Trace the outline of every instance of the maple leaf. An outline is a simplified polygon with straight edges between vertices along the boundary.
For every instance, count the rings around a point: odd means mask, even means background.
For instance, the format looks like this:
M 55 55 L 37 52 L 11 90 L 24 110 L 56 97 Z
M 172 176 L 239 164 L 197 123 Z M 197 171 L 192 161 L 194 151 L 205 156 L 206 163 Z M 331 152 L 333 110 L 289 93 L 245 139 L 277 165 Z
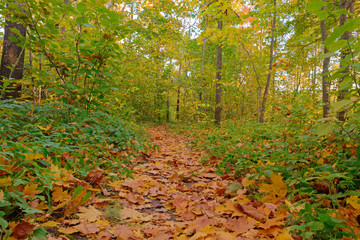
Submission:
M 260 202 L 266 203 L 270 202 L 271 203 L 276 203 L 287 195 L 287 188 L 285 184 L 282 179 L 282 176 L 278 174 L 273 173 L 271 177 L 270 178 L 272 182 L 272 184 L 261 184 L 260 186 L 260 190 L 268 194 L 262 198 Z
M 9 176 L 5 178 L 1 178 L 0 181 L 0 187 L 6 187 L 11 186 L 11 180 L 12 180 L 10 176 Z
M 74 228 L 78 230 L 79 230 L 79 232 L 86 235 L 87 234 L 92 234 L 96 233 L 100 231 L 99 225 L 97 224 L 85 222 L 81 222 L 80 224 L 75 226 Z
M 350 196 L 350 197 L 346 199 L 346 203 L 350 205 L 356 210 L 360 210 L 360 204 L 358 203 L 359 201 L 359 197 L 357 196 Z
M 92 169 L 88 174 L 85 179 L 87 181 L 91 183 L 89 184 L 100 184 L 105 182 L 106 181 L 103 173 L 105 172 L 102 169 L 98 168 L 95 169 Z
M 224 232 L 222 231 L 218 233 L 218 238 L 216 239 L 221 240 L 237 240 L 237 237 L 234 235 L 228 232 Z
M 255 221 L 254 220 L 250 221 L 249 222 L 247 217 L 240 217 L 237 219 L 230 219 L 227 224 L 226 227 L 228 229 L 236 233 L 237 234 L 241 234 L 246 232 L 254 227 L 255 223 Z
M 71 198 L 70 193 L 69 195 L 68 191 L 64 191 L 62 187 L 54 187 L 54 190 L 52 194 L 52 198 L 54 202 L 61 202 L 70 200 Z
M 40 193 L 43 191 L 41 190 L 35 190 L 38 188 L 38 184 L 31 184 L 33 185 L 27 184 L 29 185 L 26 185 L 23 191 L 24 194 L 31 197 L 35 197 L 35 195 Z
M 127 240 L 134 237 L 134 228 L 127 225 L 116 225 L 111 232 L 113 233 L 113 235 L 119 239 L 123 240 Z
M 11 237 L 13 237 L 17 239 L 21 239 L 24 238 L 32 232 L 35 226 L 29 223 L 24 220 L 21 221 L 21 222 L 16 225 L 12 232 Z
M 241 203 L 237 205 L 238 209 L 247 215 L 259 221 L 266 219 L 266 215 L 264 213 L 250 205 L 248 204 L 250 203 Z
M 214 224 L 214 220 L 210 219 L 205 215 L 203 216 L 198 218 L 192 222 L 192 223 L 194 227 L 194 229 L 197 229 L 202 228 L 208 225 L 212 225 Z
M 93 206 L 90 205 L 89 208 L 84 207 L 80 206 L 79 208 L 79 212 L 81 212 L 76 215 L 79 216 L 80 220 L 86 220 L 90 222 L 94 222 L 98 220 L 103 214 Z

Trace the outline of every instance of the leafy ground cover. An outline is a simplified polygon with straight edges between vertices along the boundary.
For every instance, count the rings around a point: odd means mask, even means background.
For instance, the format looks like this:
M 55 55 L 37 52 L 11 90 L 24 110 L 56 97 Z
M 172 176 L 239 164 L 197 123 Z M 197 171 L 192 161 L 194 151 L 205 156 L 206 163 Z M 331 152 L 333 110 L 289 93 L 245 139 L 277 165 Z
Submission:
M 130 155 L 144 149 L 144 136 L 141 132 L 140 127 L 131 123 L 125 122 L 102 111 L 88 111 L 71 106 L 57 103 L 40 106 L 8 100 L 1 103 L 0 137 L 1 141 L 0 148 L 0 223 L 2 236 L 8 239 L 22 239 L 31 235 L 35 239 L 43 239 L 46 234 L 45 228 L 39 222 L 60 217 L 65 218 L 77 212 L 80 206 L 88 203 L 96 194 L 98 190 L 93 186 L 104 182 L 106 177 L 115 180 L 131 176 L 131 171 L 127 166 Z M 111 176 L 108 169 L 120 174 Z
M 305 239 L 337 239 L 341 238 L 356 239 L 359 232 L 359 219 L 360 207 L 358 203 L 359 197 L 359 177 L 360 158 L 358 142 L 347 135 L 336 132 L 324 137 L 318 135 L 318 131 L 305 126 L 300 128 L 290 123 L 275 123 L 261 124 L 249 122 L 229 121 L 219 128 L 206 124 L 182 127 L 180 132 L 192 136 L 192 144 L 203 149 L 206 153 L 202 160 L 206 164 L 212 164 L 217 167 L 217 173 L 233 176 L 240 183 L 244 181 L 253 181 L 247 192 L 247 196 L 261 201 L 272 195 L 279 196 L 288 196 L 282 205 L 288 212 L 288 219 L 285 226 L 291 226 L 292 233 Z M 281 176 L 286 184 L 284 190 L 279 182 L 264 197 L 261 185 L 263 181 L 275 180 L 273 176 Z

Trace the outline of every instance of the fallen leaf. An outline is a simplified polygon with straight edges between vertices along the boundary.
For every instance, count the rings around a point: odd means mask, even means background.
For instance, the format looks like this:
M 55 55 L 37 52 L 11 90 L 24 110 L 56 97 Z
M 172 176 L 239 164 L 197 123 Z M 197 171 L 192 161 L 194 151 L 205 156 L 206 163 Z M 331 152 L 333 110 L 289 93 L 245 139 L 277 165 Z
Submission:
M 36 197 L 34 196 L 42 192 L 42 190 L 35 190 L 38 188 L 38 184 L 29 184 L 27 185 L 26 185 L 23 191 L 24 194 L 31 197 Z
M 85 222 L 81 222 L 80 224 L 75 226 L 74 228 L 78 230 L 83 234 L 87 235 L 88 234 L 92 234 L 96 233 L 100 231 L 99 225 L 97 224 Z
M 24 238 L 32 232 L 35 226 L 23 220 L 19 223 L 18 223 L 12 231 L 11 237 L 13 237 L 19 239 Z
M 79 212 L 77 215 L 80 219 L 81 220 L 86 220 L 90 222 L 94 222 L 98 220 L 100 220 L 100 218 L 103 214 L 103 213 L 96 209 L 94 206 L 90 205 L 89 208 L 84 207 L 80 206 L 79 209 L 80 214 Z
M 260 186 L 260 190 L 268 194 L 261 199 L 261 202 L 266 203 L 276 203 L 287 195 L 287 188 L 285 184 L 282 179 L 282 176 L 279 174 L 273 173 L 270 178 L 272 182 L 272 184 L 261 184 Z
M 134 228 L 127 225 L 117 225 L 117 226 L 113 228 L 112 232 L 115 238 L 116 237 L 120 240 L 127 240 L 133 237 L 134 235 Z
M 242 203 L 235 205 L 238 207 L 240 211 L 253 218 L 259 221 L 266 219 L 266 214 L 265 216 L 262 212 L 255 208 L 251 206 L 247 203 Z
M 250 221 L 249 222 L 247 217 L 240 217 L 237 219 L 232 219 L 228 220 L 228 225 L 227 223 L 226 228 L 236 233 L 237 234 L 241 234 L 246 232 L 254 227 L 255 223 L 255 221 L 254 220 Z

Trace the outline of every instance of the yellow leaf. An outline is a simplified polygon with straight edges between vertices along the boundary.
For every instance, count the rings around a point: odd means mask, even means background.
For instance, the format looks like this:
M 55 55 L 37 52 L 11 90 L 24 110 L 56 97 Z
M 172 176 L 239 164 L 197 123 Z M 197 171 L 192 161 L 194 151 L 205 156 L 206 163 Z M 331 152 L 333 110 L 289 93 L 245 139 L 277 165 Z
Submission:
M 43 127 L 39 125 L 37 125 L 39 129 L 43 130 L 44 131 L 48 131 L 52 128 L 52 124 L 49 125 L 45 127 Z
M 25 156 L 25 160 L 29 161 L 34 160 L 36 160 L 44 158 L 44 156 L 42 154 L 38 153 L 32 153 L 28 154 L 26 153 L 21 154 Z
M 59 223 L 54 221 L 50 221 L 43 223 L 42 226 L 47 227 L 55 227 L 59 225 Z
M 261 184 L 260 186 L 260 190 L 268 194 L 262 198 L 260 202 L 267 203 L 276 203 L 287 195 L 287 188 L 285 184 L 282 179 L 282 176 L 278 174 L 273 173 L 271 177 L 270 178 L 272 182 L 272 184 Z
M 61 202 L 70 200 L 71 198 L 70 193 L 69 195 L 68 191 L 65 191 L 61 188 L 63 187 L 54 187 L 54 190 L 52 194 L 52 198 L 54 201 L 55 202 Z
M 90 222 L 94 222 L 98 220 L 100 220 L 100 216 L 104 215 L 103 214 L 93 206 L 90 205 L 89 208 L 84 207 L 80 206 L 79 209 L 80 214 L 79 212 L 77 215 L 80 219 L 81 220 L 86 220 Z
M 26 185 L 23 191 L 24 194 L 31 197 L 36 197 L 34 196 L 42 192 L 41 190 L 35 190 L 38 188 L 38 184 L 31 184 L 33 185 L 27 184 L 29 185 Z
M 78 232 L 79 232 L 79 230 L 73 227 L 70 227 L 66 228 L 59 228 L 58 231 L 59 232 L 66 234 L 72 234 Z
M 360 204 L 358 203 L 359 199 L 358 196 L 350 196 L 350 197 L 346 199 L 346 203 L 351 205 L 354 209 L 359 210 L 360 208 Z
M 0 181 L 0 187 L 6 187 L 11 186 L 11 177 L 9 176 L 5 178 L 1 178 Z

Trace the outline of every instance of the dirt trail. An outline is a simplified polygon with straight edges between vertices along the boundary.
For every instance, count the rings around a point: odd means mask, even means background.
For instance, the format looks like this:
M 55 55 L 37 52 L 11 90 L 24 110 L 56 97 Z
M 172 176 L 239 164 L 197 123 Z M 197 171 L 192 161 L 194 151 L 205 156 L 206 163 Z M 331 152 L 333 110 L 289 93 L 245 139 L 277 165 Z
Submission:
M 119 197 L 115 205 L 121 206 L 121 210 L 115 207 L 107 214 L 107 218 L 114 212 L 120 212 L 114 217 L 119 225 L 112 232 L 113 236 L 119 234 L 117 239 L 155 239 L 159 240 L 174 239 L 221 239 L 225 240 L 240 239 L 283 239 L 291 239 L 283 228 L 286 213 L 279 212 L 276 204 L 263 204 L 249 200 L 245 195 L 246 189 L 235 190 L 236 194 L 226 192 L 231 181 L 222 178 L 215 174 L 215 167 L 200 165 L 201 153 L 188 148 L 186 140 L 179 136 L 171 133 L 162 127 L 149 128 L 153 144 L 159 146 L 157 150 L 137 158 L 137 164 L 134 168 L 134 179 L 127 179 L 117 185 L 113 185 L 117 192 Z

